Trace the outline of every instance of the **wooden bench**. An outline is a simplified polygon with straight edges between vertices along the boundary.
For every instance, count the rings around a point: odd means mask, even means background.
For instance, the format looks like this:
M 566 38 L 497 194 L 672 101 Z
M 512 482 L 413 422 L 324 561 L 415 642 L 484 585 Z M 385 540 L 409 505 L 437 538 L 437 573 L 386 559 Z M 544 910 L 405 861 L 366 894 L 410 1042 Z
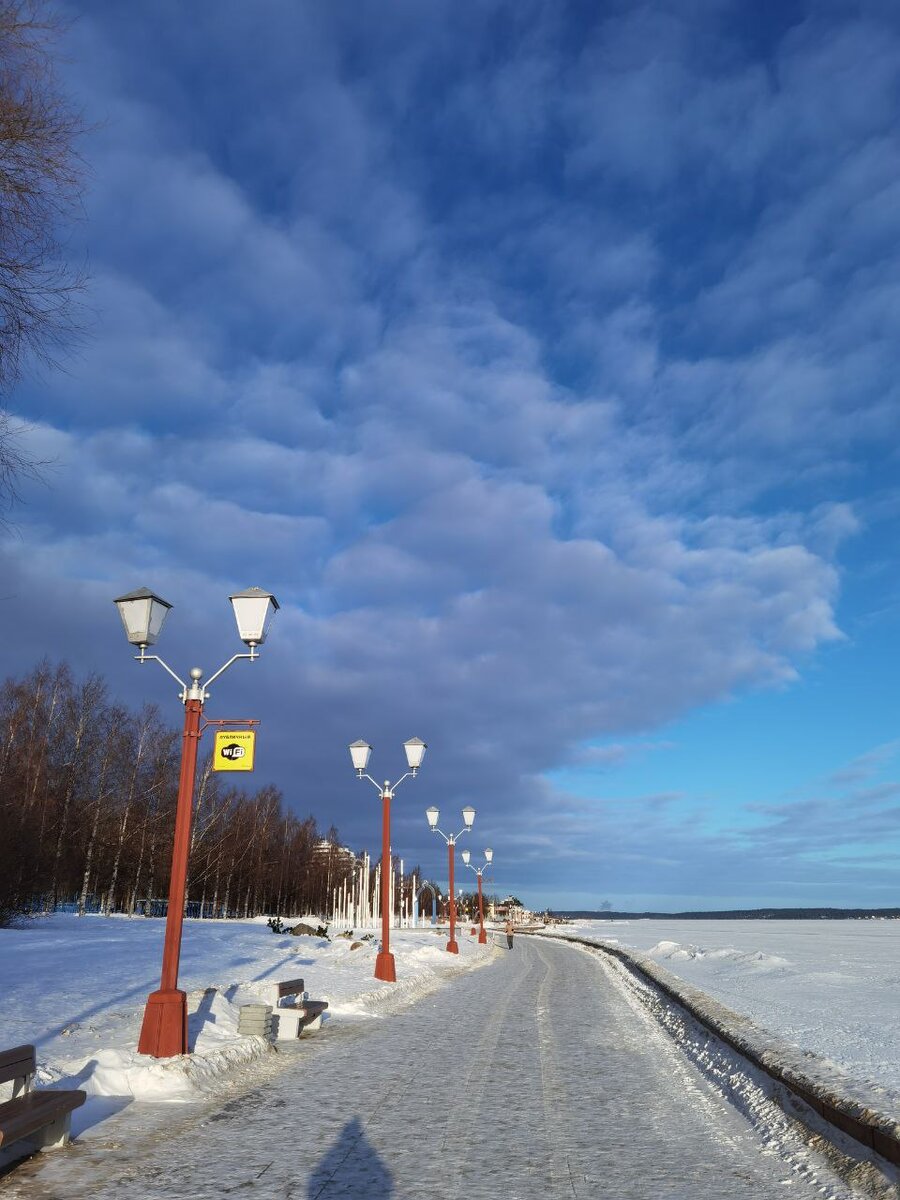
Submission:
M 34 1045 L 24 1045 L 0 1052 L 0 1084 L 12 1083 L 12 1098 L 0 1103 L 0 1145 L 4 1150 L 12 1143 L 26 1139 L 35 1150 L 65 1146 L 69 1140 L 72 1111 L 85 1103 L 86 1093 L 81 1090 L 33 1090 L 33 1079 L 36 1068 Z
M 276 1028 L 275 1035 L 277 1040 L 292 1040 L 298 1037 L 304 1029 L 314 1030 L 320 1027 L 322 1015 L 328 1007 L 328 1001 L 313 1001 L 308 998 L 304 989 L 304 979 L 283 980 L 266 986 L 266 999 L 273 1005 Z M 295 997 L 294 1004 L 283 1006 L 282 1001 Z

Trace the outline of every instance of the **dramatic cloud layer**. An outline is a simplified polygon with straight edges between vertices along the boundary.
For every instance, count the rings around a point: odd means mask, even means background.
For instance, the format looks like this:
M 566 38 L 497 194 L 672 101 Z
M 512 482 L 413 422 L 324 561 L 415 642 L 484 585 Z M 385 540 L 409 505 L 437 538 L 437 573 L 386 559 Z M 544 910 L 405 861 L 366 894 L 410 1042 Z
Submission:
M 720 795 L 711 811 L 674 788 L 620 804 L 610 769 L 632 750 L 665 758 L 658 727 L 748 689 L 789 684 L 838 631 L 839 548 L 897 512 L 900 157 L 896 137 L 900 27 L 891 5 L 787 4 L 767 15 L 747 0 L 555 5 L 539 2 L 248 5 L 229 0 L 211 7 L 74 5 L 67 43 L 69 84 L 95 128 L 83 148 L 94 177 L 81 238 L 92 262 L 91 333 L 67 372 L 28 386 L 15 399 L 36 454 L 53 462 L 46 487 L 30 489 L 15 538 L 3 546 L 8 617 L 21 629 L 7 658 L 15 670 L 44 653 L 109 673 L 124 696 L 168 696 L 164 677 L 130 674 L 109 597 L 146 582 L 177 605 L 160 651 L 186 670 L 195 657 L 210 670 L 233 649 L 223 598 L 233 586 L 269 586 L 284 605 L 262 663 L 216 688 L 216 711 L 244 708 L 265 718 L 261 762 L 299 810 L 334 819 L 349 843 L 374 845 L 375 809 L 351 776 L 344 746 L 361 735 L 376 744 L 375 771 L 400 772 L 399 742 L 416 733 L 432 746 L 421 779 L 397 796 L 397 851 L 437 871 L 421 809 L 476 804 L 481 840 L 495 844 L 501 884 L 559 904 L 602 894 L 823 901 L 830 891 L 888 903 L 878 871 L 838 852 L 852 799 L 856 839 L 875 846 L 896 826 L 896 796 L 779 800 L 776 763 L 770 792 L 752 813 Z M 550 772 L 580 763 L 580 788 L 568 791 Z M 834 852 L 816 856 L 811 825 Z M 862 538 L 873 566 L 884 554 Z

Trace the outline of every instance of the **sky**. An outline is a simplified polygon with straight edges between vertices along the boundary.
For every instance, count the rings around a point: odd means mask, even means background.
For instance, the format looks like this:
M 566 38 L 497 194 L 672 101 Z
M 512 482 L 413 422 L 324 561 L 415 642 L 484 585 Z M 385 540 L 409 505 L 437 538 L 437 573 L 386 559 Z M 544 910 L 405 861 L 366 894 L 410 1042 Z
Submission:
M 63 84 L 90 127 L 80 146 L 88 171 L 83 217 L 69 233 L 69 256 L 88 265 L 84 338 L 58 371 L 33 372 L 8 400 L 33 454 L 48 463 L 1 542 L 7 673 L 22 673 L 44 655 L 105 676 L 125 703 L 156 702 L 179 723 L 178 692 L 161 670 L 131 663 L 112 597 L 148 585 L 175 606 L 157 648 L 176 671 L 213 670 L 239 648 L 226 597 L 249 584 L 270 589 L 282 604 L 259 662 L 238 664 L 214 686 L 207 714 L 261 718 L 254 785 L 277 782 L 293 810 L 336 825 L 346 844 L 378 852 L 379 796 L 354 778 L 345 747 L 360 736 L 373 744 L 372 774 L 393 779 L 403 771 L 402 741 L 415 734 L 430 746 L 421 773 L 396 792 L 393 850 L 434 877 L 446 870 L 444 844 L 429 835 L 423 809 L 435 803 L 449 832 L 474 805 L 473 859 L 494 848 L 493 887 L 535 906 L 670 910 L 768 905 L 894 905 L 900 902 L 900 582 L 896 534 L 900 512 L 900 11 L 891 0 L 621 0 L 616 2 L 355 0 L 129 4 L 64 2 Z

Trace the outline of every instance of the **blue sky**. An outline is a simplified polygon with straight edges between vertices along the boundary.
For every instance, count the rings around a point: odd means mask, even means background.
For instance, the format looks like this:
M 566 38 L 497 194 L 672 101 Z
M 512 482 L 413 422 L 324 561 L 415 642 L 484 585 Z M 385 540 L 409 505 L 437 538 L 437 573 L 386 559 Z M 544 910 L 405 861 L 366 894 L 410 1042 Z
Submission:
M 344 747 L 361 735 L 375 744 L 374 773 L 399 773 L 401 741 L 415 733 L 431 746 L 421 777 L 397 793 L 394 847 L 435 874 L 444 862 L 425 827 L 424 807 L 479 809 L 472 849 L 494 846 L 496 886 L 535 904 L 663 908 L 897 902 L 900 795 L 898 714 L 900 357 L 900 14 L 892 2 L 771 3 L 693 0 L 593 4 L 536 2 L 246 3 L 128 5 L 67 4 L 64 81 L 92 127 L 82 146 L 90 184 L 70 251 L 89 260 L 88 335 L 62 371 L 29 378 L 11 399 L 36 456 L 51 461 L 45 484 L 30 487 L 2 551 L 11 672 L 46 654 L 106 673 L 123 699 L 178 706 L 164 675 L 130 664 L 110 597 L 149 584 L 176 605 L 159 650 L 183 671 L 196 661 L 210 671 L 235 648 L 225 596 L 251 583 L 271 588 L 283 605 L 262 661 L 222 678 L 209 712 L 262 717 L 257 782 L 277 781 L 296 810 L 336 824 L 350 845 L 376 847 L 377 799 L 353 779 Z

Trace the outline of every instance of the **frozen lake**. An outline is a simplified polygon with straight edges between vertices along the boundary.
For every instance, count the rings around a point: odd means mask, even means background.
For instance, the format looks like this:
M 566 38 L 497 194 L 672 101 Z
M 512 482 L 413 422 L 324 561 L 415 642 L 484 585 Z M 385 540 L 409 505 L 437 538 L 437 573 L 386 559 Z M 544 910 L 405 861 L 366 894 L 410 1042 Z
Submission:
M 647 953 L 667 970 L 778 1035 L 835 1062 L 850 1075 L 878 1083 L 900 1095 L 900 1028 L 896 1017 L 900 1008 L 900 920 L 812 920 L 808 921 L 651 919 L 627 921 L 580 921 L 559 931 L 611 942 Z

